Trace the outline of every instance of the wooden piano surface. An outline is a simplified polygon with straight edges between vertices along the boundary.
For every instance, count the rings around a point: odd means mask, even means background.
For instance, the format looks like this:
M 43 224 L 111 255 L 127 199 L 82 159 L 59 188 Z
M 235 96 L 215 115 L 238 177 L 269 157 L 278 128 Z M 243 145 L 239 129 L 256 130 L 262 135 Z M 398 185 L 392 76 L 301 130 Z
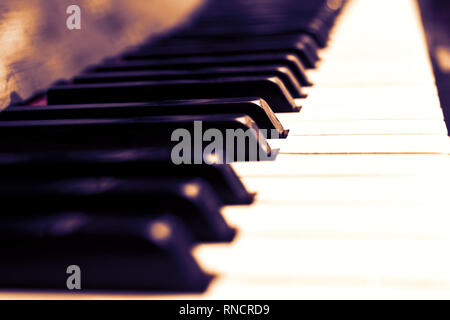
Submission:
M 70 78 L 75 74 L 106 57 L 118 54 L 126 48 L 140 43 L 151 36 L 159 35 L 186 21 L 189 17 L 202 2 L 201 0 L 193 0 L 179 1 L 175 0 L 159 1 L 135 0 L 131 1 L 119 0 L 77 0 L 73 1 L 63 0 L 51 0 L 25 1 L 3 0 L 0 6 L 0 42 L 2 46 L 0 53 L 0 110 L 19 99 L 26 99 L 38 91 L 48 88 L 50 84 L 59 79 Z M 79 5 L 82 9 L 81 30 L 69 30 L 66 26 L 66 21 L 70 15 L 65 12 L 70 5 Z
M 450 298 L 450 259 L 447 253 L 450 243 L 450 228 L 448 191 L 450 187 L 450 145 L 427 53 L 417 5 L 413 0 L 380 1 L 351 0 L 334 29 L 330 46 L 321 53 L 322 61 L 317 70 L 308 72 L 316 85 L 309 90 L 309 98 L 297 101 L 304 106 L 300 114 L 277 114 L 284 125 L 292 131 L 289 139 L 270 143 L 281 148 L 281 154 L 274 163 L 241 163 L 233 165 L 249 188 L 258 192 L 258 199 L 252 207 L 228 207 L 223 212 L 228 221 L 239 228 L 239 235 L 232 244 L 197 246 L 193 252 L 204 268 L 218 275 L 206 294 L 191 296 L 165 296 L 90 294 L 72 295 L 68 294 L 3 292 L 0 298 L 86 298 L 90 299 L 140 298 L 291 299 L 308 298 Z

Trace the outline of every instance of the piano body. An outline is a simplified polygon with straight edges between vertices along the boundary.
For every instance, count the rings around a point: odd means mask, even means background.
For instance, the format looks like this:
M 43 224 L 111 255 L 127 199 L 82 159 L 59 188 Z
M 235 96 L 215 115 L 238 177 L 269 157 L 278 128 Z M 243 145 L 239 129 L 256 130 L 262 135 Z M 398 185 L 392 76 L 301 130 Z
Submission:
M 96 0 L 3 2 L 0 6 L 0 108 L 0 201 L 3 215 L 0 219 L 0 299 L 115 299 L 119 298 L 168 299 L 281 299 L 450 298 L 450 227 L 448 191 L 450 187 L 450 143 L 428 54 L 418 6 L 415 0 L 323 0 L 143 1 Z M 277 130 L 281 137 L 254 138 L 259 150 L 271 154 L 279 150 L 275 160 L 177 166 L 170 162 L 170 132 L 179 127 L 189 129 L 196 120 L 211 128 L 256 128 Z M 66 29 L 66 8 L 76 2 L 81 9 L 82 30 Z M 66 289 L 68 265 L 80 265 L 82 292 Z

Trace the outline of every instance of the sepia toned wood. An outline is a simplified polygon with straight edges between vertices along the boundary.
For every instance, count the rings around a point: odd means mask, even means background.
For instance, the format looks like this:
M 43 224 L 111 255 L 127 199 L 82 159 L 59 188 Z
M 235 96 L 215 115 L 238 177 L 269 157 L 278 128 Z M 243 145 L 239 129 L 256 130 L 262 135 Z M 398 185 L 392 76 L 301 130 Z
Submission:
M 173 27 L 189 20 L 190 16 L 202 2 L 201 0 L 132 0 L 1 0 L 0 5 L 0 110 L 17 100 L 26 99 L 39 90 L 43 90 L 56 80 L 71 77 L 89 65 L 98 62 L 105 57 L 117 54 L 129 46 L 136 45 L 151 36 L 157 36 L 169 31 Z M 65 24 L 70 15 L 65 12 L 70 5 L 78 5 L 81 10 L 81 30 L 69 30 Z

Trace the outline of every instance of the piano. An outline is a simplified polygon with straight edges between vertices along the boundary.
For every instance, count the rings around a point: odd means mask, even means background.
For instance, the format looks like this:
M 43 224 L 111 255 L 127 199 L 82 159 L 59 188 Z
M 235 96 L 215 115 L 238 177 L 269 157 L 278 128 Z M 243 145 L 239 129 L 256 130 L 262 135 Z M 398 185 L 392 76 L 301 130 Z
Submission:
M 307 1 L 297 0 L 121 1 L 117 0 L 37 1 L 18 2 L 10 0 L 0 3 L 0 136 L 0 204 L 0 299 L 417 299 L 450 298 L 450 227 L 448 191 L 450 187 L 450 143 L 428 52 L 418 4 L 413 0 L 327 0 Z M 186 163 L 174 163 L 172 133 L 178 129 L 194 134 L 196 122 L 221 134 L 229 130 L 254 130 L 243 145 L 242 158 L 218 148 L 203 159 L 204 145 L 183 151 Z M 66 29 L 66 8 L 75 2 L 81 9 L 81 30 Z M 80 268 L 79 288 L 69 286 L 72 265 Z M 253 142 L 260 157 L 251 159 L 248 148 Z M 272 134 L 260 135 L 264 128 Z

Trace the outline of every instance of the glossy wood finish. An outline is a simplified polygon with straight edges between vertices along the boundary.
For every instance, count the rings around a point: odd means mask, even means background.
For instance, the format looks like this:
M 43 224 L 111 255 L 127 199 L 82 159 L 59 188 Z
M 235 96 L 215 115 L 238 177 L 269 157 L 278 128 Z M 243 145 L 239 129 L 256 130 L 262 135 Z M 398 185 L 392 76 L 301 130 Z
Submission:
M 0 110 L 9 105 L 11 101 L 26 99 L 38 91 L 46 89 L 51 83 L 59 79 L 71 77 L 84 68 L 106 57 L 122 52 L 126 47 L 138 44 L 148 37 L 160 35 L 178 24 L 188 21 L 189 17 L 202 2 L 201 0 L 131 0 L 2 0 L 0 4 Z M 77 4 L 81 9 L 81 30 L 67 30 L 66 21 L 69 16 L 66 12 L 68 5 Z

